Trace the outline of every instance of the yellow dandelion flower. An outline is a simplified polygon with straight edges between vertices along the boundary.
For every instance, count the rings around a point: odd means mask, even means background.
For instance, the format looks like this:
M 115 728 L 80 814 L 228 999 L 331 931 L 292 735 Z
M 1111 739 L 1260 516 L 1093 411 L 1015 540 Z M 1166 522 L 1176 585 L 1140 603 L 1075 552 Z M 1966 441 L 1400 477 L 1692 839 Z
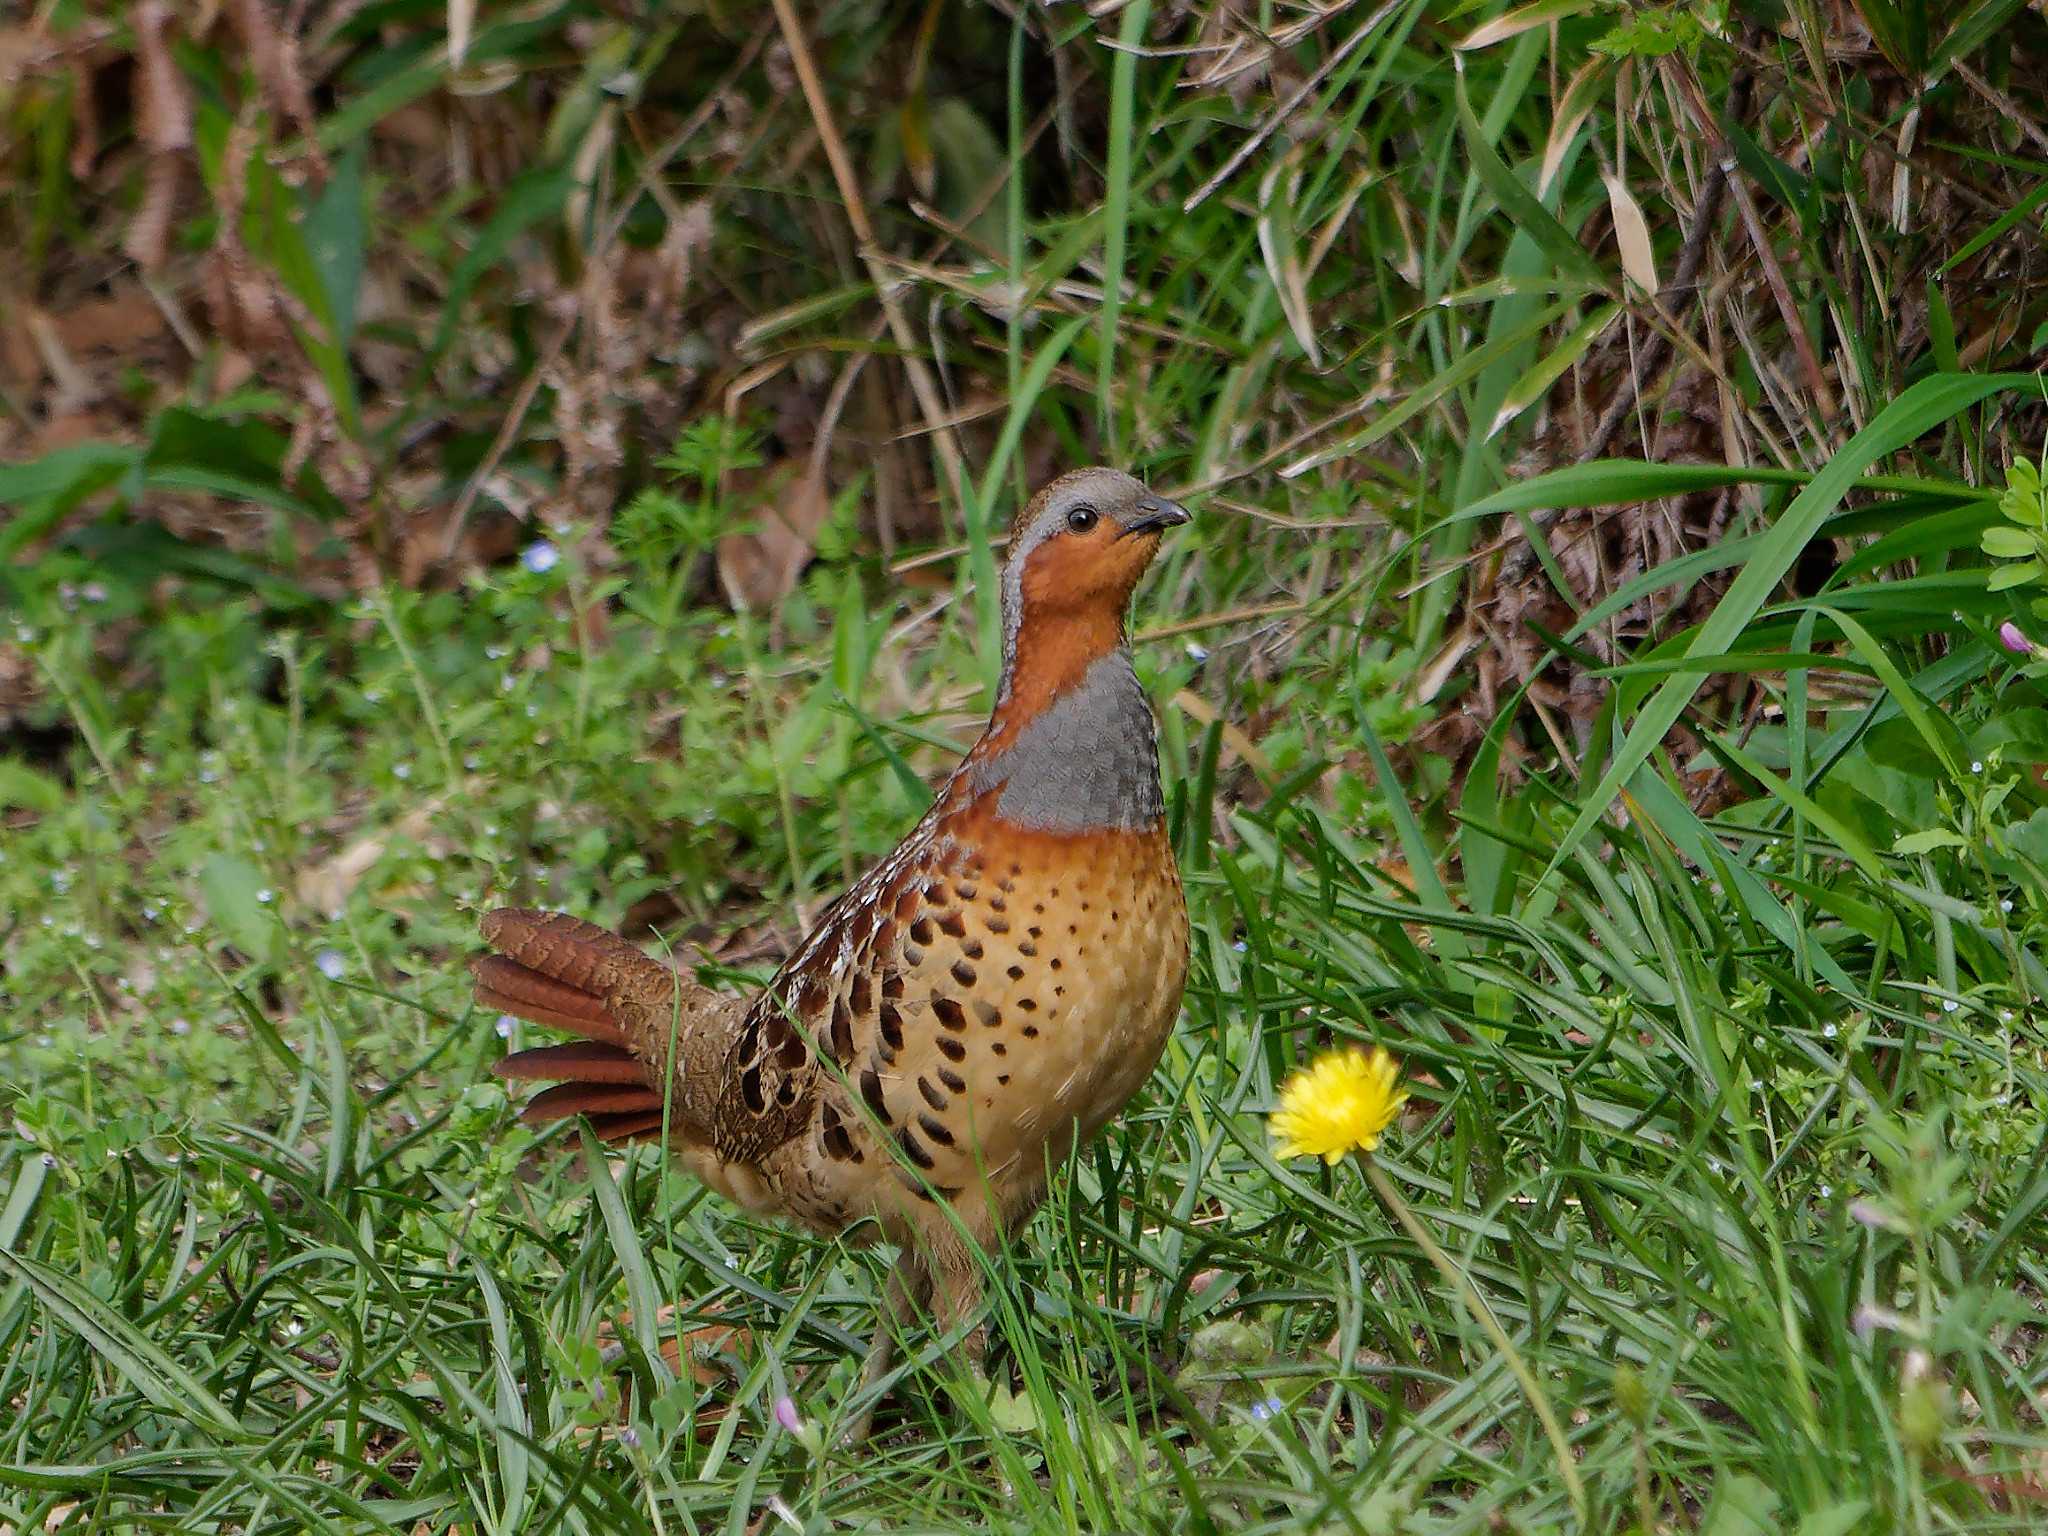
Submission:
M 1392 1054 L 1377 1046 L 1370 1053 L 1355 1047 L 1327 1053 L 1287 1079 L 1270 1122 L 1277 1157 L 1320 1156 L 1332 1166 L 1353 1150 L 1372 1152 L 1409 1093 L 1399 1085 L 1399 1068 Z

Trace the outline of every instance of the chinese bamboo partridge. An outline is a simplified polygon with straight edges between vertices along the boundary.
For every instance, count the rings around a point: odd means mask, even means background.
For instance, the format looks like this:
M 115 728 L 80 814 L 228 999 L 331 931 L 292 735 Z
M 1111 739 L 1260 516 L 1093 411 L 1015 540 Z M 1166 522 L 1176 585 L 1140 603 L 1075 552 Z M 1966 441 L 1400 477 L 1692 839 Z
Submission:
M 942 1329 L 964 1323 L 980 1305 L 978 1246 L 1016 1229 L 1042 1200 L 1049 1163 L 1099 1131 L 1149 1077 L 1177 1015 L 1190 951 L 1184 901 L 1164 822 L 1153 717 L 1128 655 L 1124 612 L 1165 531 L 1188 515 L 1124 473 L 1097 467 L 1064 475 L 1036 495 L 1019 519 L 1002 579 L 1004 674 L 989 725 L 901 845 L 832 904 L 768 986 L 752 999 L 715 994 L 612 933 L 565 915 L 505 908 L 484 918 L 483 936 L 496 952 L 474 964 L 478 1005 L 572 1032 L 581 1040 L 512 1054 L 496 1067 L 504 1078 L 556 1080 L 524 1112 L 534 1122 L 584 1113 L 607 1141 L 662 1136 L 695 1177 L 743 1205 L 834 1234 L 869 1222 L 902 1250 L 866 1379 L 887 1371 L 894 1325 L 928 1296 Z

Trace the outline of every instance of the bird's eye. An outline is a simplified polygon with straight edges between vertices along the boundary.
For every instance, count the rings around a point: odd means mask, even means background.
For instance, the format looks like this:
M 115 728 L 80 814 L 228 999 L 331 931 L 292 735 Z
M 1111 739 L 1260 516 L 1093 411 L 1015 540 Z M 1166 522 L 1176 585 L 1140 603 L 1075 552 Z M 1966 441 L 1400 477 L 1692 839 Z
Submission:
M 1094 509 L 1086 506 L 1081 506 L 1068 511 L 1067 520 L 1069 529 L 1076 533 L 1086 533 L 1095 526 L 1098 520 L 1098 514 Z

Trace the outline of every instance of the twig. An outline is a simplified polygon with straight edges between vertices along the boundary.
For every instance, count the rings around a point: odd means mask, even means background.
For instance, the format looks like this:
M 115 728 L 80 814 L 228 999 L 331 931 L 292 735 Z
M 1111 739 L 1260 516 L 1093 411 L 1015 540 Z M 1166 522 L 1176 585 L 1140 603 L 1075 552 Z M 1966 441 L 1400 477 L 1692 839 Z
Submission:
M 1958 58 L 1952 66 L 1957 74 L 1978 94 L 2016 125 L 2028 139 L 2044 151 L 2048 151 L 2048 133 L 2022 110 L 2018 102 L 2008 94 L 2000 90 Z
M 526 377 L 487 452 L 470 475 L 448 519 L 442 558 L 452 560 L 466 520 L 482 488 L 510 447 L 546 373 L 557 363 L 579 320 L 573 313 L 550 341 Z M 637 176 L 634 194 L 624 199 L 591 248 L 587 261 L 592 266 L 603 260 L 622 231 L 641 190 L 654 191 L 668 162 L 712 119 L 728 89 L 752 63 L 763 45 L 764 36 L 757 33 L 701 104 L 657 153 L 644 159 Z
M 1237 171 L 1249 157 L 1289 119 L 1297 108 L 1404 0 L 1386 0 L 1271 112 L 1257 130 L 1193 193 L 1182 203 L 1183 213 L 1191 213 Z
M 1695 205 L 1695 216 L 1672 278 L 1663 293 L 1674 327 L 1682 321 L 1697 296 L 1696 284 L 1728 180 L 1727 161 L 1718 149 Z M 1663 331 L 1652 329 L 1636 364 L 1607 408 L 1577 460 L 1583 464 L 1603 455 L 1633 408 L 1640 391 L 1657 377 L 1672 348 Z M 1730 86 L 1727 105 L 1731 116 L 1738 118 L 1745 112 L 1750 83 L 1747 72 L 1737 74 Z
M 965 457 L 952 430 L 939 425 L 947 415 L 931 371 L 917 352 L 916 338 L 899 305 L 844 142 L 833 119 L 816 64 L 790 0 L 773 0 L 774 10 L 834 176 L 862 261 L 868 270 L 921 411 L 934 426 L 933 437 L 943 476 L 954 494 L 966 494 Z

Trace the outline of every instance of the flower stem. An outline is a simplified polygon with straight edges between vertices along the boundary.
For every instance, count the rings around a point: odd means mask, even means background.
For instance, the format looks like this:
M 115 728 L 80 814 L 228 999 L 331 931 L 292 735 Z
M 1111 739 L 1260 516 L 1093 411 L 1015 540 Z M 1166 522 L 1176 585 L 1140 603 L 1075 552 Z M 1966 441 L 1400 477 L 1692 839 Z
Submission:
M 1548 1437 L 1580 1527 L 1587 1528 L 1590 1518 L 1585 1490 L 1562 1427 L 1536 1378 L 1475 1286 L 1428 1232 L 1390 1180 L 1370 1156 L 1360 1152 L 1358 1160 L 1377 1195 L 1459 1295 L 1471 1315 L 1498 1348 Z

